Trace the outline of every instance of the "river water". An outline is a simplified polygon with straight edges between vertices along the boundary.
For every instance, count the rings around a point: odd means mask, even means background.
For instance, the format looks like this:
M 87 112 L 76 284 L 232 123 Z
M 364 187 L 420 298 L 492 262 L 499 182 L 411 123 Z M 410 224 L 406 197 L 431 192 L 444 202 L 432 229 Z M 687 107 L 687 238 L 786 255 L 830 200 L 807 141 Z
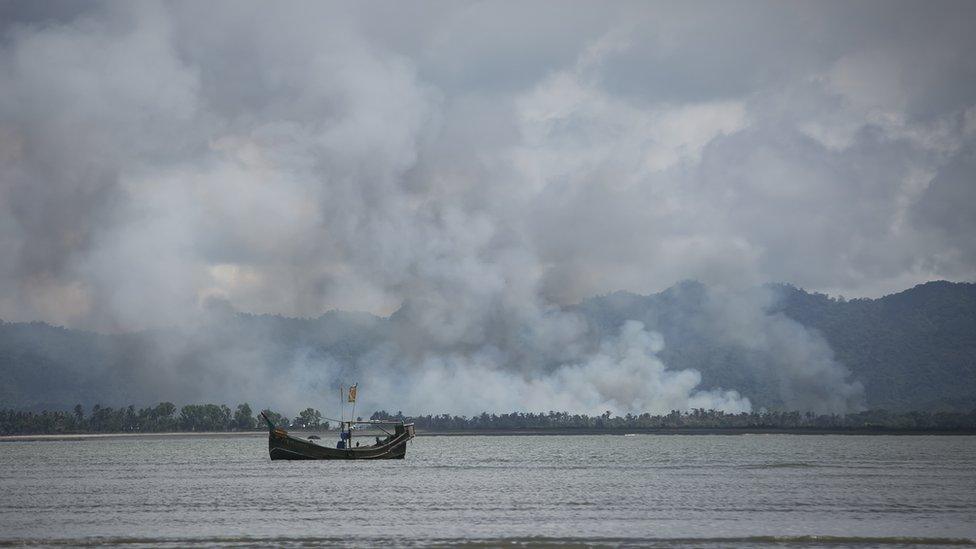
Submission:
M 976 436 L 796 436 L 792 435 L 638 436 L 500 436 L 419 437 L 410 443 L 406 460 L 381 462 L 273 462 L 268 459 L 266 437 L 232 436 L 117 437 L 63 441 L 0 441 L 0 544 L 101 544 L 123 546 L 299 546 L 321 544 L 424 546 L 552 546 L 837 547 L 973 544 L 976 534 Z

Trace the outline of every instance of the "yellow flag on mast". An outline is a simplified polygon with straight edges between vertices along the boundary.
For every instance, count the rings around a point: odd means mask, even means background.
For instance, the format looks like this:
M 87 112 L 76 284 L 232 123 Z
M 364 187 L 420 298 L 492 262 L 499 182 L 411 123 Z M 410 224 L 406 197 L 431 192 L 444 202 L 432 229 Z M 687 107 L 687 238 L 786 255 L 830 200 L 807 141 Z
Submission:
M 358 383 L 349 387 L 348 396 L 348 403 L 355 403 L 356 401 L 357 389 Z

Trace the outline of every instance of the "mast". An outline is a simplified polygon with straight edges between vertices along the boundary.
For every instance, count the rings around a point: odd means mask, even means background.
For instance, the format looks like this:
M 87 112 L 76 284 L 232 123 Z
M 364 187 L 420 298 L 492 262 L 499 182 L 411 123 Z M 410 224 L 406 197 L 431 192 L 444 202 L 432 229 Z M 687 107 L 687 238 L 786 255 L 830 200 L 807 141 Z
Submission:
M 349 387 L 348 395 L 348 399 L 352 404 L 352 409 L 349 424 L 348 422 L 349 444 L 349 448 L 352 449 L 352 431 L 353 421 L 355 421 L 355 410 L 357 398 L 358 382 Z
M 339 404 L 340 416 L 338 429 L 340 436 L 340 441 L 343 441 L 343 436 L 344 429 L 343 425 L 345 421 L 344 414 L 344 406 L 343 402 L 344 396 L 344 392 L 342 383 L 340 381 L 338 388 Z M 343 446 L 348 447 L 346 442 Z

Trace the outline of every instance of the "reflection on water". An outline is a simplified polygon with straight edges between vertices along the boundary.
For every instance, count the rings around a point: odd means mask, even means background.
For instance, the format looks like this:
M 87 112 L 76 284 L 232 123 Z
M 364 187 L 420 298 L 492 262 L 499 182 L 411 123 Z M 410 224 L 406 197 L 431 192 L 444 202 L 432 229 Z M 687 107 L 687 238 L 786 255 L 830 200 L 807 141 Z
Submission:
M 408 546 L 509 543 L 537 545 L 748 546 L 845 546 L 967 543 L 976 536 L 976 437 L 936 437 L 747 435 L 743 436 L 635 436 L 421 437 L 410 443 L 406 460 L 381 462 L 270 462 L 265 437 L 148 437 L 0 443 L 0 542 L 99 542 L 109 544 L 159 546 L 335 543 L 362 544 L 395 543 Z

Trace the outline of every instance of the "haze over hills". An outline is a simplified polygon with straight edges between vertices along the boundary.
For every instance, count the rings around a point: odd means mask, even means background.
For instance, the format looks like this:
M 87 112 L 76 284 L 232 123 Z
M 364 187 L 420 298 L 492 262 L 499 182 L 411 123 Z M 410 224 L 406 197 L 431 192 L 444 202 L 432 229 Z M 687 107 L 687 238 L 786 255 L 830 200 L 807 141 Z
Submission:
M 850 369 L 853 378 L 864 386 L 866 407 L 896 410 L 972 410 L 976 404 L 976 284 L 939 281 L 926 283 L 905 291 L 877 299 L 840 300 L 787 285 L 770 285 L 777 298 L 768 307 L 769 313 L 783 315 L 824 335 L 839 363 Z M 781 408 L 783 404 L 770 377 L 755 376 L 753 365 L 773 359 L 745 346 L 717 338 L 707 328 L 706 288 L 698 283 L 682 283 L 656 295 L 615 294 L 588 300 L 581 305 L 589 317 L 611 325 L 626 317 L 642 320 L 650 329 L 661 332 L 668 344 L 660 354 L 665 363 L 700 370 L 704 386 L 736 387 L 760 406 Z
M 526 335 L 501 333 L 515 342 L 497 342 L 496 349 L 515 349 L 515 363 L 532 365 L 500 376 L 493 362 L 477 360 L 487 350 L 454 347 L 432 351 L 430 345 L 415 350 L 411 329 L 423 304 L 407 303 L 390 317 L 333 311 L 311 320 L 217 310 L 197 325 L 110 335 L 66 329 L 42 323 L 0 323 L 0 408 L 65 409 L 77 403 L 110 405 L 147 404 L 160 401 L 250 403 L 288 408 L 333 406 L 336 383 L 359 380 L 367 389 L 363 408 L 401 406 L 407 413 L 501 411 L 518 408 L 517 400 L 493 393 L 496 384 L 550 396 L 542 403 L 572 409 L 575 401 L 584 411 L 600 406 L 618 406 L 615 412 L 709 402 L 733 411 L 742 407 L 839 411 L 867 408 L 968 411 L 976 407 L 976 284 L 939 281 L 877 299 L 836 299 L 787 285 L 771 285 L 746 292 L 727 292 L 686 281 L 654 295 L 620 292 L 592 298 L 558 312 L 586 323 L 578 355 L 590 358 L 566 366 L 554 355 L 532 356 L 532 348 L 518 343 Z M 599 387 L 606 381 L 609 397 L 592 398 L 576 389 L 580 379 Z M 618 396 L 627 383 L 652 385 L 642 394 Z M 466 393 L 450 397 L 472 401 L 467 408 L 443 397 L 442 392 Z M 676 392 L 679 385 L 686 400 L 660 398 Z M 421 353 L 424 359 L 395 361 L 389 356 L 407 357 Z M 513 387 L 522 378 L 529 379 L 524 389 Z M 473 368 L 484 367 L 484 379 Z

